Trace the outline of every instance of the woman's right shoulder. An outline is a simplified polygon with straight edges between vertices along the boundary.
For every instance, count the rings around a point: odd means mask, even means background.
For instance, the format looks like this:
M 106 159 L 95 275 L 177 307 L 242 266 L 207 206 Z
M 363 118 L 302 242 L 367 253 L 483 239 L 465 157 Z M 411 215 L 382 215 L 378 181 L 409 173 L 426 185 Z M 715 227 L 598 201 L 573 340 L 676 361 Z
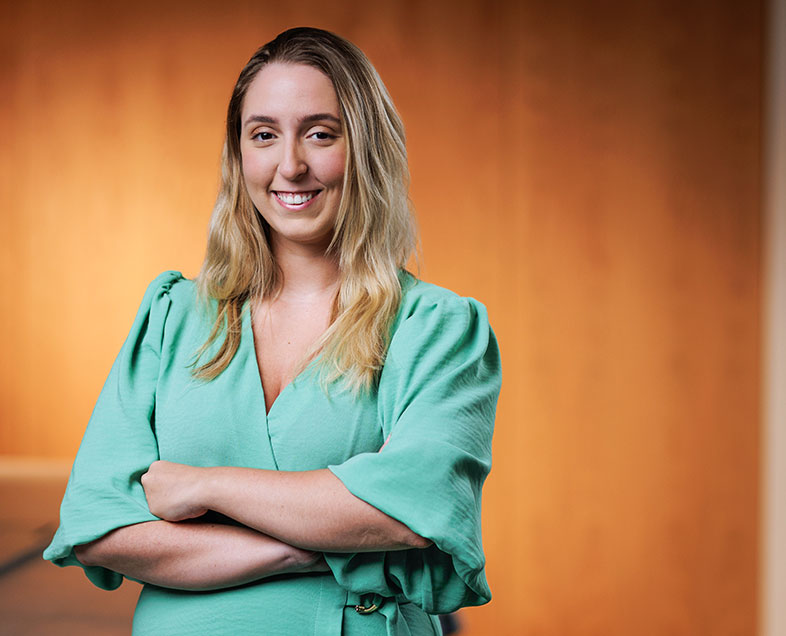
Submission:
M 187 309 L 194 306 L 197 301 L 197 287 L 195 281 L 185 278 L 181 272 L 173 270 L 167 270 L 155 277 L 148 285 L 143 297 L 142 306 L 147 307 L 163 302 L 183 309 Z
M 177 324 L 183 327 L 194 321 L 202 322 L 205 316 L 206 303 L 200 303 L 195 281 L 185 278 L 181 272 L 173 270 L 168 270 L 155 277 L 148 285 L 138 311 L 136 321 L 146 323 L 148 329 L 164 329 L 165 324 L 171 328 Z
M 180 298 L 184 298 L 195 297 L 196 291 L 196 287 L 195 282 L 184 277 L 181 272 L 174 270 L 167 270 L 155 277 L 148 285 L 144 296 L 151 299 L 163 296 L 172 296 Z

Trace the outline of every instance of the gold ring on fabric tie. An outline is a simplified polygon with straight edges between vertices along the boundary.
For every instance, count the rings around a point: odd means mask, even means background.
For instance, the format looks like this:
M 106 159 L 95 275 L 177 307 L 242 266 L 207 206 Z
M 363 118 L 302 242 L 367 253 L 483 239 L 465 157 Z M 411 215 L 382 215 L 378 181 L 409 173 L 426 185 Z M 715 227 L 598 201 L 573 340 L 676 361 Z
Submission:
M 378 608 L 377 604 L 373 604 L 367 607 L 360 605 L 356 605 L 354 609 L 360 614 L 369 614 L 377 610 Z

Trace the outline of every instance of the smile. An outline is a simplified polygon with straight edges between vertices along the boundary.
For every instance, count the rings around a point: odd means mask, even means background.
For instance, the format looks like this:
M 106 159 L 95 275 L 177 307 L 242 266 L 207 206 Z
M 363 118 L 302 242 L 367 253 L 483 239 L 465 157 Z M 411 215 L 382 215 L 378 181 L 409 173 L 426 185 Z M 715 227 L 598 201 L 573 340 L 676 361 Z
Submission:
M 304 192 L 291 192 L 273 191 L 278 200 L 287 206 L 303 206 L 313 199 L 321 191 L 317 190 L 316 191 Z

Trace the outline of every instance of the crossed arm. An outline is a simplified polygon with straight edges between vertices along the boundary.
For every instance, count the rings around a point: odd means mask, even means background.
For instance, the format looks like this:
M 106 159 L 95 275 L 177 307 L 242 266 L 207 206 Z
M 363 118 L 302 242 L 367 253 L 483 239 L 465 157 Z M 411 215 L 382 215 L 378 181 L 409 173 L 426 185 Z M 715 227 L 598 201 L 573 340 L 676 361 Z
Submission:
M 158 460 L 141 479 L 151 512 L 162 519 L 117 529 L 95 541 L 75 548 L 76 557 L 84 564 L 103 566 L 140 580 L 167 587 L 196 590 L 213 589 L 246 583 L 270 575 L 291 572 L 326 571 L 321 551 L 349 552 L 425 548 L 431 543 L 411 531 L 408 527 L 351 494 L 329 470 L 286 472 L 230 467 L 200 468 Z M 242 526 L 205 523 L 198 520 L 209 509 L 238 521 Z

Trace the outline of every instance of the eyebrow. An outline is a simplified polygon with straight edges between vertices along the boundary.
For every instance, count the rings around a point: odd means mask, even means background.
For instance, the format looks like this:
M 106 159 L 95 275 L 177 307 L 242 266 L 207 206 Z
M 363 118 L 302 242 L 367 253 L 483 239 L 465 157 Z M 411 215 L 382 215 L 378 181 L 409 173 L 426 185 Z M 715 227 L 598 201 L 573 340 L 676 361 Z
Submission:
M 330 113 L 316 113 L 302 117 L 299 121 L 300 124 L 307 124 L 322 121 L 330 121 L 341 126 L 341 120 Z M 277 119 L 263 115 L 253 115 L 248 117 L 244 123 L 244 127 L 251 123 L 258 123 L 277 124 Z

